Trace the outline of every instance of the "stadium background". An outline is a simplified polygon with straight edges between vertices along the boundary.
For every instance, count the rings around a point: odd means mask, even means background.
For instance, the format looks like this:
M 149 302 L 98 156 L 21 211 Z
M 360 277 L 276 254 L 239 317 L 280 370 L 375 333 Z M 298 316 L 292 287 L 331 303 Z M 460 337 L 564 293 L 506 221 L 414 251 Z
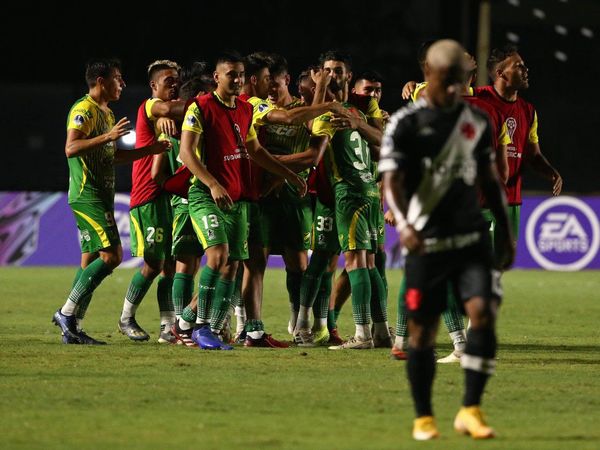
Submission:
M 127 116 L 134 121 L 139 102 L 149 94 L 145 70 L 148 63 L 157 58 L 168 58 L 187 64 L 195 60 L 212 60 L 222 49 L 237 49 L 243 54 L 258 50 L 275 51 L 287 57 L 292 76 L 316 61 L 322 51 L 332 48 L 342 49 L 353 55 L 355 74 L 365 69 L 377 69 L 385 78 L 382 108 L 392 112 L 402 106 L 401 89 L 405 81 L 422 79 L 415 59 L 420 43 L 431 38 L 450 37 L 460 40 L 471 53 L 477 54 L 480 6 L 478 1 L 409 0 L 395 1 L 373 0 L 367 3 L 329 3 L 322 5 L 285 1 L 256 0 L 215 5 L 199 2 L 178 10 L 173 6 L 138 8 L 126 3 L 97 10 L 84 5 L 9 6 L 6 23 L 0 31 L 0 49 L 3 61 L 0 77 L 0 91 L 5 107 L 0 109 L 3 149 L 0 182 L 0 191 L 66 191 L 68 176 L 67 162 L 63 152 L 66 114 L 73 102 L 87 91 L 84 81 L 84 63 L 90 56 L 115 56 L 121 59 L 127 84 L 120 101 L 111 105 L 117 117 Z M 600 93 L 593 87 L 600 76 L 600 51 L 599 40 L 600 4 L 593 0 L 491 0 L 490 47 L 511 43 L 517 44 L 530 70 L 530 88 L 522 96 L 536 105 L 540 120 L 541 149 L 564 178 L 564 194 L 590 196 L 600 192 L 597 173 L 600 159 L 596 134 L 599 122 L 594 111 L 600 101 Z M 530 193 L 549 195 L 549 182 L 526 172 L 523 187 Z M 117 192 L 130 192 L 130 169 L 129 165 L 117 167 Z M 488 80 L 480 78 L 478 84 L 487 84 Z

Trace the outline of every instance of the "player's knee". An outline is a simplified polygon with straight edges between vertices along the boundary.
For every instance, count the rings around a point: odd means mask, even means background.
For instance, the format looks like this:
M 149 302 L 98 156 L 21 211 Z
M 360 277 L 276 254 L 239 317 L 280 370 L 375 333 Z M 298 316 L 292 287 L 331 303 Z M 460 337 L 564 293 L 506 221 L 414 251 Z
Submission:
M 102 252 L 101 257 L 105 264 L 109 266 L 112 270 L 119 266 L 122 260 L 122 250 L 113 250 L 115 251 Z
M 467 343 L 465 353 L 475 356 L 479 356 L 485 358 L 495 358 L 497 343 L 495 329 L 491 328 L 476 329 L 470 328 L 467 334 Z

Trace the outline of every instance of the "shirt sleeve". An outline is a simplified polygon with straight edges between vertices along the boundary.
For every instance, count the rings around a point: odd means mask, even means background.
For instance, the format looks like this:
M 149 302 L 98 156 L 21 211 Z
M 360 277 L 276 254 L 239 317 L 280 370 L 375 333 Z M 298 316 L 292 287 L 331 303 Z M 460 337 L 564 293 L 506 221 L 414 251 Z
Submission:
M 157 98 L 154 98 L 147 100 L 145 104 L 145 112 L 147 117 L 152 120 L 156 120 L 157 118 L 152 115 L 151 111 L 154 104 L 161 101 L 163 101 Z
M 246 143 L 251 141 L 257 139 L 257 134 L 255 129 L 253 125 L 252 124 L 249 128 L 246 138 Z
M 538 135 L 537 132 L 538 128 L 538 124 L 537 111 L 534 111 L 534 115 L 533 122 L 530 128 L 528 136 L 528 142 L 531 143 L 538 143 L 539 141 Z
M 198 134 L 202 134 L 203 130 L 201 120 L 201 116 L 200 111 L 196 103 L 194 101 L 188 108 L 185 115 L 182 127 L 182 131 L 189 131 Z
M 411 95 L 411 99 L 413 103 L 417 101 L 419 99 L 423 92 L 422 92 L 427 86 L 427 82 L 420 82 L 422 83 L 417 83 L 417 84 L 414 91 Z
M 316 136 L 323 136 L 325 135 L 332 139 L 335 133 L 335 130 L 331 123 L 331 119 L 332 117 L 331 113 L 327 113 L 320 116 L 313 120 L 312 129 L 312 134 Z
M 247 100 L 253 106 L 253 127 L 259 128 L 267 123 L 266 117 L 271 110 L 276 109 L 274 105 L 266 100 L 261 99 L 257 97 L 252 97 Z
M 383 115 L 381 110 L 376 99 L 372 97 L 370 98 L 368 105 L 367 112 L 366 116 L 369 118 L 379 119 L 383 119 Z
M 79 104 L 71 110 L 67 126 L 67 130 L 71 129 L 75 129 L 81 131 L 85 136 L 89 137 L 92 132 L 94 128 L 94 119 L 93 112 L 82 104 Z
M 396 170 L 402 167 L 406 159 L 405 147 L 402 143 L 406 141 L 407 133 L 407 120 L 401 111 L 393 114 L 385 128 L 380 151 L 380 158 L 378 166 L 378 171 L 382 173 Z

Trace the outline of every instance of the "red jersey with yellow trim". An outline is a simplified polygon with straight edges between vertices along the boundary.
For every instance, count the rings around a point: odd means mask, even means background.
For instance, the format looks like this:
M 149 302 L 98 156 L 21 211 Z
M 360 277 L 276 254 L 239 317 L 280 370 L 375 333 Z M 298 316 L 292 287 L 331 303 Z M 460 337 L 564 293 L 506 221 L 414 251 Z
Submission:
M 133 162 L 132 173 L 132 186 L 130 200 L 130 208 L 134 208 L 149 202 L 156 198 L 161 192 L 161 187 L 151 178 L 151 172 L 153 161 L 153 155 L 149 155 Z M 153 103 L 161 100 L 155 99 L 148 99 L 143 102 L 138 109 L 136 125 L 136 141 L 135 148 L 138 149 L 152 144 L 156 142 L 157 136 L 155 125 L 156 119 L 152 120 L 150 111 Z
M 479 99 L 488 104 L 499 113 L 502 123 L 506 125 L 506 130 L 511 142 L 507 146 L 507 151 L 509 175 L 506 187 L 508 205 L 518 205 L 522 203 L 521 196 L 522 174 L 522 160 L 530 142 L 535 144 L 539 141 L 537 133 L 537 115 L 534 106 L 520 97 L 515 101 L 508 101 L 502 98 L 495 90 L 493 86 L 486 86 L 476 89 L 475 94 Z
M 248 192 L 251 180 L 251 163 L 245 143 L 257 138 L 252 128 L 252 106 L 245 101 L 236 98 L 234 107 L 227 106 L 218 98 L 215 92 L 196 97 L 195 102 L 188 108 L 182 129 L 194 132 L 201 135 L 198 149 L 200 158 L 208 170 L 227 191 L 233 201 L 249 199 Z M 198 179 L 193 182 L 199 186 L 204 186 Z

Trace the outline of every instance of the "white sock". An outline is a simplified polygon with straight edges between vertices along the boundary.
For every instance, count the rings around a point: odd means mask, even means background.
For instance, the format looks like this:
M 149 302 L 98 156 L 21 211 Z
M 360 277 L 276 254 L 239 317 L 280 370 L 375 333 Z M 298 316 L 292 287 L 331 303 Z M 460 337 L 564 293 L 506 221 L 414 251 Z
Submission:
M 263 330 L 259 330 L 257 331 L 252 331 L 247 333 L 250 338 L 255 339 L 259 339 L 263 336 L 264 332 Z
M 236 318 L 236 333 L 241 333 L 244 329 L 246 321 L 246 313 L 245 308 L 240 306 L 236 306 L 234 311 Z
M 380 322 L 374 323 L 374 332 L 373 334 L 378 336 L 381 337 L 389 337 L 389 326 L 387 321 L 385 322 Z
M 290 303 L 290 329 L 295 329 L 298 316 L 298 312 L 294 310 L 293 303 Z
M 356 324 L 355 327 L 356 331 L 355 332 L 355 337 L 359 340 L 364 341 L 372 339 L 371 332 L 370 328 L 368 324 L 364 325 L 360 325 Z
M 121 317 L 121 321 L 124 321 L 129 318 L 134 317 L 136 312 L 139 305 L 136 305 L 130 302 L 126 299 L 124 301 Z
M 459 331 L 450 332 L 449 335 L 452 340 L 454 348 L 456 351 L 464 353 L 466 346 L 466 335 L 464 330 L 457 330 Z
M 66 316 L 71 316 L 74 314 L 77 307 L 77 304 L 70 300 L 67 300 L 61 309 L 61 314 L 65 315 Z
M 195 323 L 185 321 L 183 318 L 180 318 L 179 321 L 179 328 L 182 330 L 188 330 L 192 328 L 194 324 Z
M 403 336 L 396 336 L 395 339 L 394 345 L 397 349 L 404 350 L 402 351 L 406 350 L 407 344 L 407 338 Z
M 327 318 L 315 318 L 314 327 L 313 327 L 315 331 L 323 329 L 327 327 Z
M 175 313 L 172 311 L 160 311 L 160 327 L 161 331 L 170 331 L 172 325 L 175 323 L 176 319 Z
M 300 305 L 300 310 L 297 317 L 295 329 L 298 330 L 304 328 L 309 328 L 310 326 L 310 316 L 312 308 L 313 307 L 308 307 Z

